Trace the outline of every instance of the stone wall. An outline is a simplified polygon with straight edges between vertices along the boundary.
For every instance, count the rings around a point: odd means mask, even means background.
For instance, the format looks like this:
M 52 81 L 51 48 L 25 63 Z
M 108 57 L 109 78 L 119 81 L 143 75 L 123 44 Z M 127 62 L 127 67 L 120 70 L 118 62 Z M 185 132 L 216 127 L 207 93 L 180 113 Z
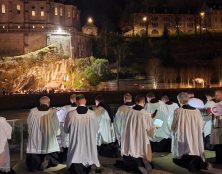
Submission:
M 22 33 L 0 33 L 0 56 L 9 56 L 20 55 L 24 53 L 24 34 Z

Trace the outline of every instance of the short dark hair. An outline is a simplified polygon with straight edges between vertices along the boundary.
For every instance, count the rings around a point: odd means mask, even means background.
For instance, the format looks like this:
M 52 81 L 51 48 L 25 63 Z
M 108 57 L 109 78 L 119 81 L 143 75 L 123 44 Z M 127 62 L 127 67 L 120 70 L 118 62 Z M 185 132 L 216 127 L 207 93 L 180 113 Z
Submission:
M 146 97 L 153 98 L 155 98 L 155 94 L 152 92 L 148 92 L 146 95 Z
M 142 95 L 137 95 L 135 98 L 135 102 L 138 103 L 142 102 L 143 100 L 145 103 L 145 97 Z
M 84 94 L 78 94 L 76 97 L 76 99 L 77 101 L 82 99 L 86 99 L 85 98 Z
M 100 102 L 104 102 L 104 99 L 102 95 L 99 95 L 95 97 L 95 101 L 96 100 Z
M 161 97 L 161 100 L 165 99 L 165 100 L 169 101 L 169 97 L 166 95 L 165 95 Z
M 213 91 L 207 91 L 205 94 L 205 96 L 215 97 L 215 92 Z

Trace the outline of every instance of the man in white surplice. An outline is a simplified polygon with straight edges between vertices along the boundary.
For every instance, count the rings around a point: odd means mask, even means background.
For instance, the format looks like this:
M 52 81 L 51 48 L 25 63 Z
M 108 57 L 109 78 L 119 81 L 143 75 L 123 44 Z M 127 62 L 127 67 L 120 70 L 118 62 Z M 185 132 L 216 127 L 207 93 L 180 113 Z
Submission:
M 168 119 L 168 125 L 170 129 L 171 127 L 174 114 L 174 111 L 178 108 L 179 108 L 178 104 L 171 101 L 170 101 L 169 97 L 165 95 L 166 96 L 161 97 L 161 101 L 162 101 L 166 104 L 168 111 L 168 116 L 169 114 Z
M 162 101 L 156 99 L 154 93 L 150 92 L 151 93 L 147 93 L 146 99 L 147 97 L 147 102 L 144 109 L 150 113 L 152 113 L 151 114 L 153 118 L 153 122 L 154 124 L 156 120 L 160 120 L 163 122 L 162 126 L 155 130 L 155 132 L 153 137 L 151 140 L 152 151 L 155 152 L 170 152 L 171 146 L 171 139 L 170 129 L 168 123 L 169 114 L 168 111 L 166 104 Z
M 124 104 L 118 108 L 117 112 L 114 119 L 114 124 L 116 137 L 118 141 L 119 145 L 120 145 L 121 140 L 120 140 L 122 128 L 122 121 L 123 115 L 126 111 L 128 108 L 132 108 L 135 104 L 132 101 L 132 95 L 130 93 L 126 93 L 123 98 Z
M 214 148 L 213 144 L 212 146 L 210 142 L 210 137 L 212 125 L 212 117 L 211 108 L 213 108 L 216 104 L 216 102 L 214 98 L 215 98 L 215 94 L 214 91 L 210 91 L 205 94 L 207 101 L 205 105 L 205 113 L 204 111 L 202 115 L 203 115 L 204 125 L 204 145 L 205 149 L 209 150 L 213 150 Z
M 28 135 L 27 152 L 26 163 L 29 170 L 29 171 L 42 170 L 43 170 L 49 167 L 53 167 L 57 165 L 58 163 L 57 153 L 60 151 L 59 145 L 57 141 L 57 137 L 56 136 L 60 134 L 60 130 L 58 116 L 57 118 L 56 110 L 49 107 L 50 105 L 50 99 L 46 96 L 44 96 L 40 98 L 40 106 L 33 108 L 30 112 L 27 121 L 28 127 L 28 131 L 29 137 Z
M 1 117 L 0 118 L 0 173 L 4 174 L 8 173 L 12 174 L 13 172 L 10 167 L 10 156 L 9 151 L 8 140 L 11 139 L 12 128 L 6 120 L 5 118 Z
M 95 98 L 95 102 L 96 106 L 95 111 L 99 125 L 100 126 L 99 129 L 97 136 L 97 145 L 102 147 L 104 147 L 100 145 L 106 145 L 112 143 L 114 143 L 116 139 L 115 136 L 113 121 L 114 119 L 114 115 L 111 109 L 108 104 L 105 103 L 103 98 L 102 96 L 98 96 Z M 99 153 L 103 150 L 101 148 Z
M 62 163 L 66 161 L 67 157 L 67 155 L 69 144 L 69 135 L 64 132 L 64 124 L 67 114 L 71 111 L 75 110 L 77 108 L 76 103 L 76 94 L 72 94 L 70 97 L 70 105 L 67 105 L 61 108 L 57 113 L 58 118 L 60 123 L 60 129 L 61 133 L 59 137 L 58 136 L 58 141 L 61 149 L 60 160 Z
M 94 111 L 90 110 L 86 107 L 86 100 L 84 95 L 83 94 L 79 94 L 76 98 L 78 106 L 76 110 L 69 112 L 66 118 L 64 126 L 64 131 L 70 135 L 69 138 L 69 146 L 67 158 L 67 165 L 72 173 L 73 174 L 89 174 L 87 173 L 94 174 L 97 166 L 98 168 L 100 165 L 98 158 L 97 148 L 96 141 L 96 135 L 98 131 L 99 127 L 99 125 Z
M 172 140 L 172 149 L 173 159 L 174 163 L 180 166 L 188 169 L 189 171 L 194 172 L 198 170 L 204 169 L 208 169 L 208 165 L 205 161 L 204 154 L 203 135 L 202 137 L 203 129 L 203 120 L 200 111 L 188 105 L 189 97 L 187 93 L 180 93 L 177 98 L 181 106 L 181 108 L 180 108 L 175 111 L 173 120 L 171 128 L 173 137 Z
M 133 170 L 138 171 L 143 174 L 148 174 L 152 169 L 152 168 L 149 163 L 150 161 L 151 163 L 151 154 L 152 154 L 150 146 L 149 136 L 152 136 L 152 134 L 155 128 L 152 123 L 152 121 L 151 114 L 144 110 L 145 101 L 145 97 L 140 95 L 138 95 L 135 100 L 136 104 L 133 108 L 128 108 L 124 114 L 122 115 L 123 119 L 123 129 L 121 132 L 121 139 L 120 137 L 121 145 L 121 154 L 123 157 L 123 168 L 126 170 Z

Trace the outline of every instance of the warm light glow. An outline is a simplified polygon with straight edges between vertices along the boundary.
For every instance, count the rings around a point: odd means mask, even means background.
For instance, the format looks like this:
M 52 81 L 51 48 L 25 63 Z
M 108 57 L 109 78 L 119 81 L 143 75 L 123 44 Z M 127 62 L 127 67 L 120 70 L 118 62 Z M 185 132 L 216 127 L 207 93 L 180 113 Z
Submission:
M 202 17 L 204 17 L 205 16 L 205 12 L 201 12 L 200 15 Z
M 33 26 L 33 30 L 35 28 L 34 24 Z
M 20 29 L 20 26 L 18 26 L 18 29 Z
M 62 33 L 62 29 L 59 27 L 56 32 L 57 34 L 61 34 Z
M 145 16 L 141 19 L 145 22 L 147 21 L 147 17 Z
M 93 22 L 93 20 L 90 16 L 87 21 L 88 21 L 88 24 L 92 24 Z
M 3 30 L 5 27 L 6 26 L 2 26 Z

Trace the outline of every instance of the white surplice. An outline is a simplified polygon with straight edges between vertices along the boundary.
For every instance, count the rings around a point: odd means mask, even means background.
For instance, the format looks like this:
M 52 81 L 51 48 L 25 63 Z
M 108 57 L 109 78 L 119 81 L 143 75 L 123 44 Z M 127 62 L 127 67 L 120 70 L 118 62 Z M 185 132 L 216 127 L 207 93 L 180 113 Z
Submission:
M 211 144 L 214 145 L 221 145 L 222 143 L 222 114 L 221 116 L 217 116 L 219 117 L 215 119 L 214 120 L 211 131 Z M 215 106 L 217 106 L 217 104 L 219 104 L 222 105 L 222 101 L 221 101 L 218 103 L 217 102 Z
M 123 117 L 126 112 L 127 112 L 130 107 L 126 105 L 123 105 L 119 107 L 116 113 L 114 120 L 114 125 L 116 137 L 120 145 L 121 139 L 121 133 L 123 129 Z
M 60 130 L 58 116 L 57 118 L 56 110 L 52 109 L 50 109 L 47 111 L 40 111 L 36 108 L 31 109 L 31 110 L 27 120 L 29 137 L 28 138 L 27 149 L 27 153 L 34 154 L 48 154 L 54 152 L 59 152 L 60 150 L 58 142 L 56 136 L 60 134 Z
M 76 110 L 69 112 L 66 118 L 64 126 L 64 130 L 65 132 L 70 134 L 69 139 L 69 146 L 67 160 L 67 166 L 69 167 L 74 163 L 78 163 L 82 164 L 86 166 L 94 164 L 99 168 L 100 164 L 98 158 L 96 139 L 96 135 L 99 129 L 99 125 L 94 111 L 88 110 L 86 114 L 78 114 L 77 110 Z
M 1 117 L 0 118 L 0 171 L 5 172 L 10 172 L 10 156 L 9 152 L 8 139 L 11 139 L 12 128 L 6 120 L 5 118 Z
M 184 155 L 193 155 L 200 156 L 204 161 L 204 148 L 202 130 L 203 132 L 203 120 L 200 111 L 196 109 L 194 110 L 180 108 L 175 111 L 174 117 L 171 128 L 173 137 L 172 138 L 172 150 L 173 158 L 180 158 Z
M 147 103 L 145 106 L 145 110 L 152 114 L 157 110 L 157 112 L 155 118 L 153 118 L 153 122 L 155 122 L 156 119 L 162 120 L 163 122 L 163 126 L 157 129 L 156 129 L 153 137 L 151 141 L 155 142 L 159 142 L 165 138 L 166 139 L 170 138 L 171 137 L 170 133 L 170 129 L 168 123 L 169 114 L 168 111 L 167 107 L 165 103 L 161 101 L 154 103 Z
M 121 155 L 129 156 L 129 155 L 135 158 L 139 158 L 140 157 L 145 159 L 148 152 L 148 150 L 147 145 L 150 144 L 149 137 L 150 132 L 153 132 L 154 127 L 152 121 L 151 115 L 146 111 L 143 109 L 140 111 L 134 110 L 130 108 L 122 115 L 123 118 L 122 123 L 123 127 L 122 125 L 123 130 L 121 132 Z
M 168 125 L 170 129 L 171 127 L 174 115 L 174 111 L 179 108 L 178 104 L 176 103 L 171 103 L 173 104 L 168 104 L 170 105 L 166 104 L 168 111 Z
M 211 134 L 212 122 L 212 117 L 210 113 L 209 115 L 203 116 L 204 124 L 204 128 L 203 133 L 204 131 L 204 137 L 205 137 Z M 205 109 L 207 109 L 211 108 L 217 104 L 213 101 L 207 101 L 207 103 L 205 105 Z
M 100 146 L 102 144 L 107 144 L 115 142 L 115 134 L 114 127 L 113 123 L 112 123 L 108 113 L 103 107 L 100 106 L 95 108 L 95 111 L 99 125 L 99 130 L 97 136 L 97 145 Z
M 78 107 L 74 107 L 70 105 L 67 105 L 63 107 L 57 112 L 57 114 L 60 124 L 60 130 L 61 134 L 57 137 L 60 147 L 66 148 L 69 147 L 69 134 L 66 134 L 64 131 L 64 124 L 67 114 L 71 111 L 75 110 Z

